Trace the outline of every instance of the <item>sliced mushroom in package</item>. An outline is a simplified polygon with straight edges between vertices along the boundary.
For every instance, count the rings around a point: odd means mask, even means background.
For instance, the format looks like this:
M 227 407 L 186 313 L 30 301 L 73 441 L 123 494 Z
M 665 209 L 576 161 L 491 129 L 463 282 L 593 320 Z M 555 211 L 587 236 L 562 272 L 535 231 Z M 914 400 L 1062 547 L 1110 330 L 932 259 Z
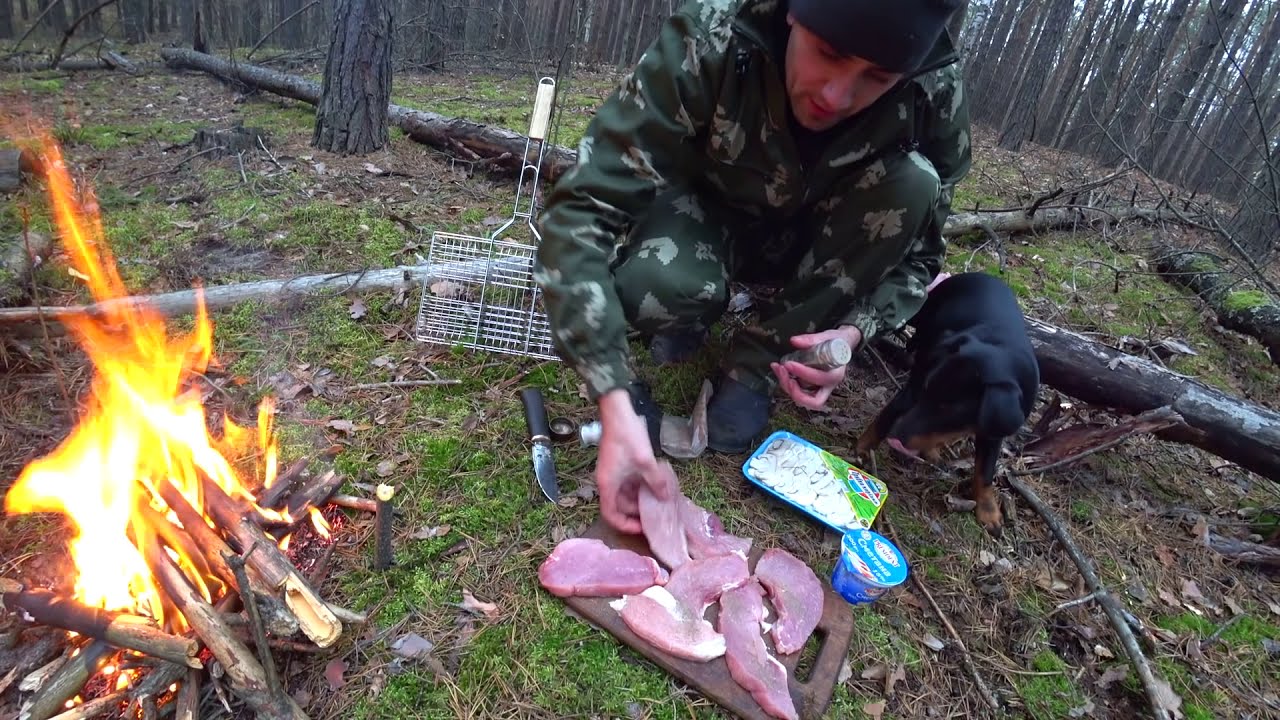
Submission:
M 839 532 L 870 528 L 888 496 L 888 488 L 883 482 L 837 456 L 787 431 L 777 431 L 768 437 L 743 465 L 744 475 L 761 488 Z

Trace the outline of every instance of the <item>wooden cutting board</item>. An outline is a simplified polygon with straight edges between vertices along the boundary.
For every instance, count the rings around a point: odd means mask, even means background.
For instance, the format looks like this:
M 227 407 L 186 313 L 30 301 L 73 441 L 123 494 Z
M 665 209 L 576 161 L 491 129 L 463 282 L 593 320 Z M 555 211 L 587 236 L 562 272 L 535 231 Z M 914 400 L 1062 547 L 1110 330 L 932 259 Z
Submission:
M 683 682 L 744 720 L 770 720 L 771 716 L 731 677 L 724 656 L 706 662 L 696 662 L 673 656 L 660 650 L 633 633 L 609 604 L 614 598 L 568 597 L 564 602 L 591 623 L 603 629 Z M 840 669 L 850 647 L 853 618 L 850 605 L 831 589 L 829 579 L 819 575 L 825 594 L 823 616 L 808 643 L 818 643 L 817 655 L 808 665 L 811 669 L 804 678 L 796 678 L 796 668 L 808 648 L 786 656 L 776 656 L 771 638 L 765 636 L 766 647 L 787 667 L 792 698 L 799 715 L 803 720 L 815 720 L 822 717 L 831 700 Z M 621 535 L 600 518 L 582 536 L 599 539 L 612 548 L 626 548 L 647 556 L 652 556 L 646 540 L 640 535 Z M 764 549 L 754 543 L 747 562 L 752 571 Z M 712 604 L 708 616 L 714 626 L 717 620 L 718 604 Z

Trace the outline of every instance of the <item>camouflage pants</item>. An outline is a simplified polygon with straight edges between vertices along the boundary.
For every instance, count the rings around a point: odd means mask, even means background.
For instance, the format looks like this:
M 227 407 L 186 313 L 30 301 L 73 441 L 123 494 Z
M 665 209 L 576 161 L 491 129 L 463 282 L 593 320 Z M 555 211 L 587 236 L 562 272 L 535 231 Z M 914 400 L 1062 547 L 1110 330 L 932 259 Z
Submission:
M 612 263 L 616 287 L 629 325 L 646 334 L 709 328 L 727 309 L 730 280 L 779 288 L 758 310 L 755 322 L 736 334 L 720 366 L 760 392 L 771 393 L 777 384 L 768 364 L 791 349 L 790 336 L 827 330 L 849 320 L 884 276 L 901 261 L 915 240 L 930 229 L 940 192 L 939 177 L 927 159 L 915 152 L 898 153 L 885 160 L 873 184 L 852 179 L 845 194 L 815 200 L 806 212 L 782 221 L 749 215 L 717 203 L 709 193 L 682 188 L 667 189 L 657 197 L 650 214 L 638 221 Z

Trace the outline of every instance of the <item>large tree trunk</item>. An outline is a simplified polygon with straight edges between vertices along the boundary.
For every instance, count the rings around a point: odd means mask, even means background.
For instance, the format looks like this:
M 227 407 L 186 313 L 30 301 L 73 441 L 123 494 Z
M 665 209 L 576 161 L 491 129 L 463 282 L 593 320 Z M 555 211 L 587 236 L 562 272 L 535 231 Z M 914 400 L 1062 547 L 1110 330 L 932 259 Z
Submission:
M 12 3 L 7 0 L 0 0 L 0 39 L 5 39 L 12 38 L 14 34 L 13 25 L 13 8 Z
M 1168 405 L 1183 417 L 1187 426 L 1158 431 L 1157 435 L 1167 440 L 1193 445 L 1271 480 L 1280 482 L 1280 413 L 1229 395 L 1199 382 L 1176 374 L 1146 359 L 1130 355 L 1090 340 L 1076 333 L 1028 317 L 1027 326 L 1045 384 L 1083 402 L 1134 415 Z
M 388 107 L 391 91 L 391 64 L 393 19 L 388 0 L 339 0 L 334 23 L 313 139 L 313 146 L 335 153 L 363 155 L 381 149 L 388 141 Z
M 1212 308 L 1222 326 L 1257 338 L 1268 350 L 1274 363 L 1280 364 L 1280 307 L 1262 291 L 1240 287 L 1212 256 L 1203 253 L 1183 252 L 1166 248 L 1155 258 L 1155 266 L 1165 280 L 1193 291 Z
M 140 44 L 146 41 L 147 6 L 144 0 L 125 0 L 121 9 L 126 41 L 131 44 Z
M 388 107 L 389 119 L 415 140 L 454 154 L 471 154 L 470 160 L 483 160 L 489 166 L 513 173 L 520 172 L 526 140 L 525 136 L 512 131 L 460 119 L 449 118 L 433 113 L 413 110 L 392 104 Z M 245 63 L 231 63 L 209 55 L 178 48 L 162 48 L 160 54 L 171 67 L 201 70 L 290 98 L 314 104 L 319 102 L 321 90 L 318 84 L 303 78 Z M 549 146 L 544 155 L 541 177 L 552 183 L 576 162 L 576 153 L 561 146 Z M 536 158 L 531 151 L 528 161 L 533 162 Z

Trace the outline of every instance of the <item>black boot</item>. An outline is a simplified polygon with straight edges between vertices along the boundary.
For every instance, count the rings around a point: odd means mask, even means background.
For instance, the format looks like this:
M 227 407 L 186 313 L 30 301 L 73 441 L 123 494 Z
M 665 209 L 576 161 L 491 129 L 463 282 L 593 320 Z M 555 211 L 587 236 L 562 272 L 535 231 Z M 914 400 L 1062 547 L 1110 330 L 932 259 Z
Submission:
M 675 330 L 671 332 L 653 335 L 649 343 L 649 350 L 653 360 L 657 365 L 662 366 L 680 364 L 688 361 L 706 344 L 708 335 L 707 330 Z
M 768 424 L 770 416 L 770 401 L 769 397 L 728 376 L 723 376 L 709 402 L 707 410 L 708 432 L 708 447 L 718 452 L 736 454 L 747 452 L 761 437 Z

